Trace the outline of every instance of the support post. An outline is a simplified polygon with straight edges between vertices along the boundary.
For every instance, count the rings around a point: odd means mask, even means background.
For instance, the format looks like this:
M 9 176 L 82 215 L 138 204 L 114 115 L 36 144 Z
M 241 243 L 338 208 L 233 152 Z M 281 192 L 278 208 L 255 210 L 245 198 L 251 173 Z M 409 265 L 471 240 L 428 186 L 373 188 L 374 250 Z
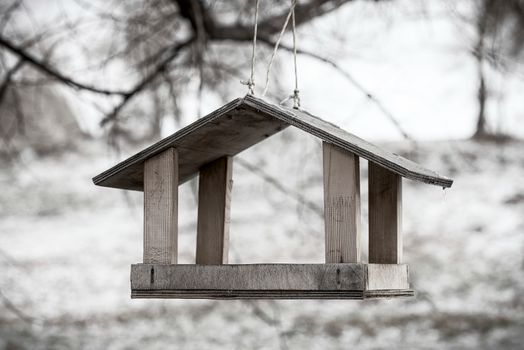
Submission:
M 326 263 L 352 263 L 360 262 L 360 188 L 359 157 L 334 145 L 324 142 L 323 143 L 324 199 L 325 239 L 325 257 Z
M 228 264 L 229 234 L 230 206 L 232 184 L 232 157 L 227 156 L 218 159 L 206 165 L 200 170 L 199 181 L 198 213 L 197 230 L 196 264 Z
M 386 264 L 400 264 L 402 260 L 402 212 L 402 207 L 401 203 L 402 197 L 402 177 L 372 162 L 369 162 L 369 263 Z
M 178 154 L 176 148 L 170 148 L 146 160 L 144 164 L 144 251 L 143 259 L 144 263 L 155 264 L 177 264 L 178 214 Z

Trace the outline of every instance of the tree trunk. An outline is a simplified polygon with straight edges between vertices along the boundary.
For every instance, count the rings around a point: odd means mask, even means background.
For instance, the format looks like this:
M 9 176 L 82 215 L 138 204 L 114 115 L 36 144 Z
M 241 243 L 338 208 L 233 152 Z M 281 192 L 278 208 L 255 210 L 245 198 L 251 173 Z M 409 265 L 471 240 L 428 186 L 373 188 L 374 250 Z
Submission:
M 484 68 L 485 50 L 485 40 L 488 23 L 488 16 L 493 7 L 492 1 L 488 0 L 483 0 L 480 4 L 476 26 L 478 38 L 477 37 L 477 42 L 472 53 L 476 60 L 479 83 L 477 93 L 478 112 L 477 117 L 476 130 L 472 137 L 474 139 L 482 139 L 488 137 L 486 114 L 486 105 L 488 97 L 488 92 Z
M 486 85 L 486 81 L 485 74 L 483 68 L 483 58 L 481 53 L 477 53 L 477 57 L 478 73 L 479 83 L 477 95 L 478 109 L 476 128 L 475 132 L 473 136 L 474 139 L 480 139 L 486 137 L 488 133 L 486 126 L 486 104 L 488 96 Z

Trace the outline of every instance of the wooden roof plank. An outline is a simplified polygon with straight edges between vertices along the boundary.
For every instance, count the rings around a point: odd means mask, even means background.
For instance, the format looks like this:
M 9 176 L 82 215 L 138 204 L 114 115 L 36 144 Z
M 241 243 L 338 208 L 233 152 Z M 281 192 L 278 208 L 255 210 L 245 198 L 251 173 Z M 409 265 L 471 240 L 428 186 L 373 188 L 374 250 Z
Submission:
M 170 147 L 176 147 L 179 151 L 179 185 L 197 175 L 201 166 L 224 156 L 233 156 L 261 141 L 286 128 L 288 124 L 278 119 L 254 113 L 252 109 L 243 107 L 240 98 L 229 103 L 222 108 L 199 120 L 151 146 L 93 178 L 94 183 L 101 186 L 133 190 L 143 190 L 143 162 L 147 159 Z
M 233 156 L 280 131 L 290 125 L 294 126 L 327 142 L 338 146 L 407 178 L 444 187 L 451 187 L 452 180 L 442 176 L 394 153 L 389 152 L 307 112 L 275 105 L 248 94 L 243 98 L 238 98 L 164 139 L 123 161 L 93 178 L 95 185 L 133 190 L 143 190 L 143 161 L 170 147 L 179 148 L 180 185 L 199 173 L 200 167 L 223 156 Z
M 396 173 L 404 177 L 430 184 L 438 185 L 444 187 L 450 187 L 453 181 L 421 166 L 418 164 L 403 157 L 385 150 L 380 147 L 370 143 L 350 133 L 331 123 L 325 121 L 304 111 L 284 107 L 275 105 L 255 97 L 249 95 L 244 98 L 244 103 L 251 106 L 256 109 L 280 119 L 294 126 L 327 142 L 331 143 L 356 154 L 361 157 L 375 163 Z

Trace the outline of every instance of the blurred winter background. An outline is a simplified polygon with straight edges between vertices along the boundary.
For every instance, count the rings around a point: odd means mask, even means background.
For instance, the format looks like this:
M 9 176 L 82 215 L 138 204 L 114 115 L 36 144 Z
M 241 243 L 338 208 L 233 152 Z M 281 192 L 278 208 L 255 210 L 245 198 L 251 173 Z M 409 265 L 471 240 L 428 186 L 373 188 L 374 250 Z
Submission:
M 301 0 L 297 4 L 299 82 L 303 108 L 358 135 L 456 179 L 449 191 L 404 180 L 404 261 L 410 264 L 416 298 L 396 300 L 348 301 L 278 301 L 130 300 L 129 264 L 142 261 L 142 194 L 94 187 L 92 176 L 248 91 L 239 81 L 249 78 L 254 1 L 184 0 L 129 1 L 53 0 L 1 0 L 0 13 L 0 349 L 349 349 L 521 349 L 524 343 L 524 79 L 524 2 L 520 0 L 401 0 L 379 1 Z M 322 184 L 320 142 L 290 128 L 238 156 L 234 168 L 230 262 L 323 262 Z M 261 0 L 256 74 L 257 94 L 262 90 L 270 55 L 290 5 L 290 0 Z M 179 261 L 188 263 L 195 260 L 196 182 L 181 186 Z M 278 103 L 293 91 L 292 38 L 287 31 L 271 74 L 268 99 Z M 366 162 L 362 161 L 363 225 L 366 233 Z

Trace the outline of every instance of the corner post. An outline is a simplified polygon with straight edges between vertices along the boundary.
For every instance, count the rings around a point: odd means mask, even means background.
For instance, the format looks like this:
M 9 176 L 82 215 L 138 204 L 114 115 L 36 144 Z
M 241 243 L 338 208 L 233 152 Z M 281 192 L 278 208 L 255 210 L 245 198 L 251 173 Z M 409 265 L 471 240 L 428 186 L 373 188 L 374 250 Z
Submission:
M 178 216 L 178 185 L 179 181 L 178 154 L 176 148 L 170 148 L 146 160 L 144 164 L 144 252 L 143 259 L 144 263 L 155 264 L 177 264 Z
M 369 162 L 369 263 L 390 264 L 400 264 L 402 260 L 402 177 L 372 162 Z
M 197 230 L 196 264 L 212 264 L 216 265 L 227 264 L 228 260 L 229 238 L 230 207 L 232 184 L 232 157 L 226 156 L 209 163 L 201 168 L 199 178 L 199 188 Z
M 324 209 L 325 229 L 325 263 L 353 263 L 360 262 L 361 251 L 360 246 L 360 215 L 361 211 L 360 196 L 360 176 L 359 157 L 334 145 L 323 142 Z

